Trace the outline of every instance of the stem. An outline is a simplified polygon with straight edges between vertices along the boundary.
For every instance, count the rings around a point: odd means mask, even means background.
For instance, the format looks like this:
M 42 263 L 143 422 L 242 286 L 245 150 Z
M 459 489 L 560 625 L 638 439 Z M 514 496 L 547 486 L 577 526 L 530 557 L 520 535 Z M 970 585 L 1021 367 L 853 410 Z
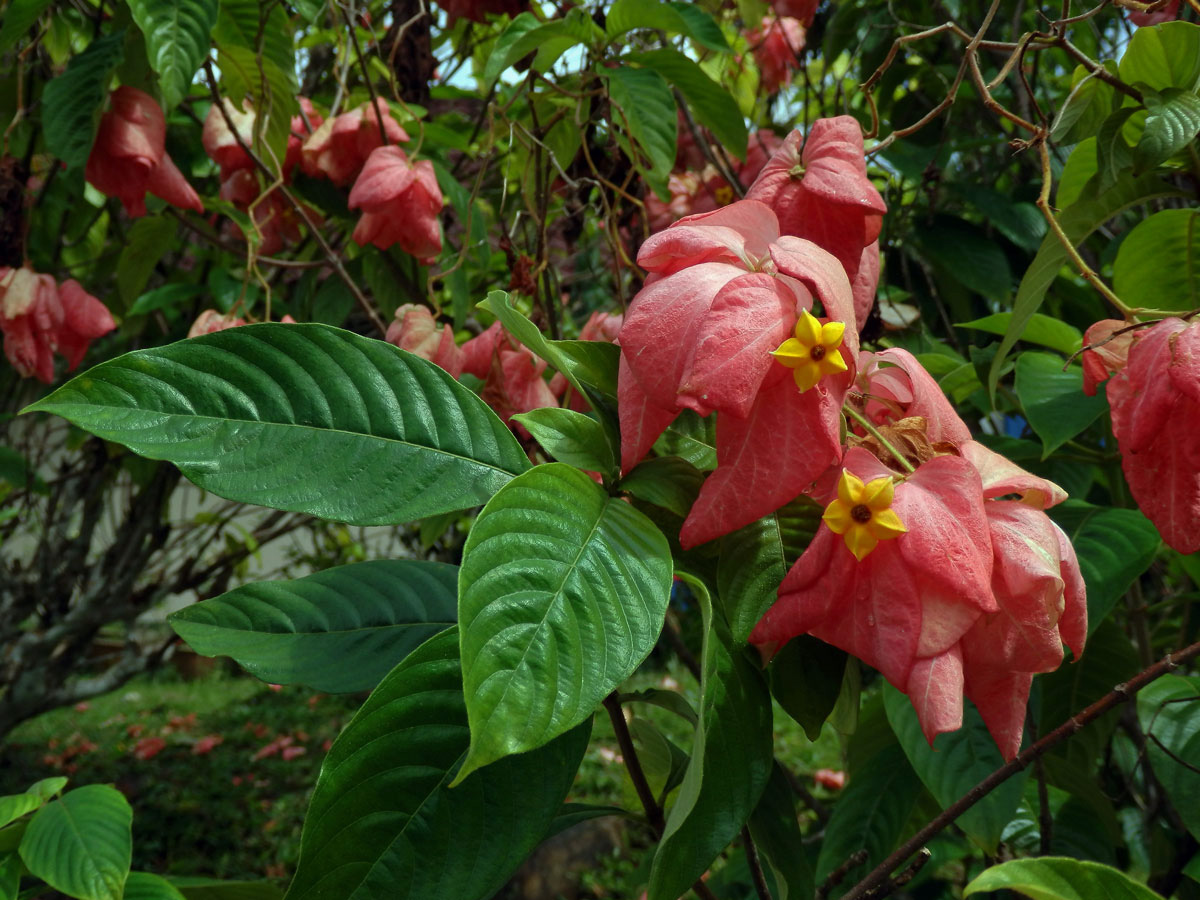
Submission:
M 859 424 L 886 449 L 890 452 L 893 456 L 909 474 L 915 473 L 915 468 L 912 464 L 879 430 L 873 423 L 854 407 L 848 405 L 843 407 L 843 411 Z
M 1200 642 L 1195 642 L 1177 653 L 1169 654 L 1125 683 L 1115 686 L 1111 692 L 1072 717 L 1004 765 L 992 772 L 890 855 L 844 896 L 842 900 L 862 900 L 887 882 L 890 874 L 910 856 L 921 849 L 928 841 L 1002 783 L 1025 768 L 1050 749 L 1075 734 L 1090 722 L 1129 699 L 1159 677 L 1200 656 Z
M 767 885 L 758 852 L 753 840 L 748 826 L 742 826 L 742 838 L 747 861 L 757 895 L 760 900 L 772 900 L 772 896 Z

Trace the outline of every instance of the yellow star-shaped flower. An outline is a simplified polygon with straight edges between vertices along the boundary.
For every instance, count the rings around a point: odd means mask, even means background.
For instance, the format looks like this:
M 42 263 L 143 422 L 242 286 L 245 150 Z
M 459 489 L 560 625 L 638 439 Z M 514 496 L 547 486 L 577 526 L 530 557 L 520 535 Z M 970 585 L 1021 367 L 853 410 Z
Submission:
M 800 391 L 805 392 L 815 386 L 823 376 L 846 371 L 847 365 L 838 349 L 842 343 L 846 323 L 833 321 L 823 324 L 806 310 L 801 313 L 795 326 L 793 338 L 788 338 L 772 354 L 778 362 L 793 370 L 793 377 Z
M 827 506 L 822 518 L 831 531 L 844 537 L 847 546 L 860 562 L 882 540 L 893 539 L 908 531 L 895 512 L 890 508 L 894 495 L 894 483 L 892 477 L 884 476 L 866 483 L 844 468 L 838 486 L 838 496 Z

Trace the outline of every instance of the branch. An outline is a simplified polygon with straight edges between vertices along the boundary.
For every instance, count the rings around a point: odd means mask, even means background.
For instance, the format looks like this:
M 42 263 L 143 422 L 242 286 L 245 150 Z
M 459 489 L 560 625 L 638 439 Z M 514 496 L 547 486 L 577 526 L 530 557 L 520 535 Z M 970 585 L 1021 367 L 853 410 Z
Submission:
M 933 837 L 953 822 L 976 803 L 1009 778 L 1021 771 L 1053 747 L 1069 738 L 1095 719 L 1133 697 L 1142 689 L 1161 676 L 1200 656 L 1200 641 L 1176 653 L 1169 654 L 1125 683 L 1115 686 L 1111 692 L 1072 717 L 982 780 L 890 855 L 844 896 L 842 900 L 863 900 L 888 882 L 890 874 L 913 854 L 917 852 Z

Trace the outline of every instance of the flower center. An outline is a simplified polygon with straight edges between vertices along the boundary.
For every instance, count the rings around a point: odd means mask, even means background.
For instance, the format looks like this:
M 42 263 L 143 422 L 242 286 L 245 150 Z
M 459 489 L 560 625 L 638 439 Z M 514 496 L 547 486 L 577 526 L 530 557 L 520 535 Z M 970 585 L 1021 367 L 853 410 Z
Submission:
M 846 371 L 848 367 L 839 350 L 844 335 L 845 323 L 832 321 L 823 324 L 805 309 L 797 320 L 794 330 L 794 336 L 784 341 L 772 355 L 783 365 L 792 369 L 795 382 L 801 393 L 811 389 L 825 376 Z
M 891 476 L 883 476 L 866 483 L 844 468 L 838 485 L 837 497 L 827 505 L 822 520 L 834 534 L 842 535 L 849 549 L 860 562 L 883 540 L 895 539 L 908 530 L 891 507 L 895 486 Z

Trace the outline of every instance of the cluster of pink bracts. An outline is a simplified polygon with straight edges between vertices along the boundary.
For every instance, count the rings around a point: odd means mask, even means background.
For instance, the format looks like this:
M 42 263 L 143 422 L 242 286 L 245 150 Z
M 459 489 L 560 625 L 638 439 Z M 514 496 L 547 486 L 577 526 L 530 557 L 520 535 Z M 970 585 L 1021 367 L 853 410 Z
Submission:
M 903 349 L 859 354 L 858 331 L 873 302 L 879 268 L 877 237 L 885 204 L 866 176 L 861 131 L 853 119 L 843 117 L 815 122 L 806 143 L 793 132 L 764 168 L 745 199 L 710 213 L 688 217 L 647 240 L 637 260 L 651 275 L 629 309 L 619 336 L 622 351 L 619 384 L 623 469 L 633 468 L 679 412 L 716 413 L 718 466 L 706 481 L 680 533 L 684 548 L 715 539 L 778 509 L 803 493 L 827 505 L 825 523 L 780 587 L 779 598 L 750 638 L 769 653 L 797 634 L 810 633 L 860 657 L 910 696 L 928 738 L 961 727 L 964 693 L 974 701 L 1006 758 L 1017 754 L 1033 674 L 1055 669 L 1062 662 L 1064 642 L 1078 656 L 1086 635 L 1085 592 L 1072 546 L 1043 510 L 1066 498 L 1063 491 L 975 443 L 931 376 Z M 841 437 L 844 406 L 873 424 L 874 435 L 859 431 Z
M 73 279 L 58 285 L 50 275 L 34 273 L 30 268 L 0 267 L 0 329 L 4 334 L 4 353 L 21 377 L 35 376 L 46 384 L 52 382 L 54 375 L 54 352 L 66 357 L 69 369 L 74 369 L 82 360 L 91 341 L 111 331 L 117 326 L 104 304 L 88 293 Z
M 348 206 L 364 212 L 352 236 L 357 243 L 387 249 L 395 245 L 425 261 L 437 256 L 442 247 L 438 217 L 444 201 L 429 160 L 412 163 L 397 144 L 410 139 L 381 100 L 325 121 L 306 98 L 300 98 L 301 115 L 293 117 L 285 157 L 280 168 L 283 184 L 289 184 L 297 167 L 312 177 L 326 177 L 339 187 L 353 183 Z M 86 167 L 86 178 L 101 192 L 119 198 L 130 216 L 146 215 L 145 194 L 149 192 L 178 207 L 203 212 L 202 202 L 165 151 L 165 119 L 160 105 L 146 93 L 127 85 L 113 91 Z M 240 111 L 226 101 L 210 107 L 202 132 L 203 147 L 220 168 L 220 197 L 250 212 L 261 236 L 260 253 L 275 254 L 286 242 L 298 240 L 301 217 L 277 188 L 262 193 L 262 177 L 244 148 L 252 145 L 256 115 L 249 103 Z M 315 211 L 308 215 L 319 222 Z

